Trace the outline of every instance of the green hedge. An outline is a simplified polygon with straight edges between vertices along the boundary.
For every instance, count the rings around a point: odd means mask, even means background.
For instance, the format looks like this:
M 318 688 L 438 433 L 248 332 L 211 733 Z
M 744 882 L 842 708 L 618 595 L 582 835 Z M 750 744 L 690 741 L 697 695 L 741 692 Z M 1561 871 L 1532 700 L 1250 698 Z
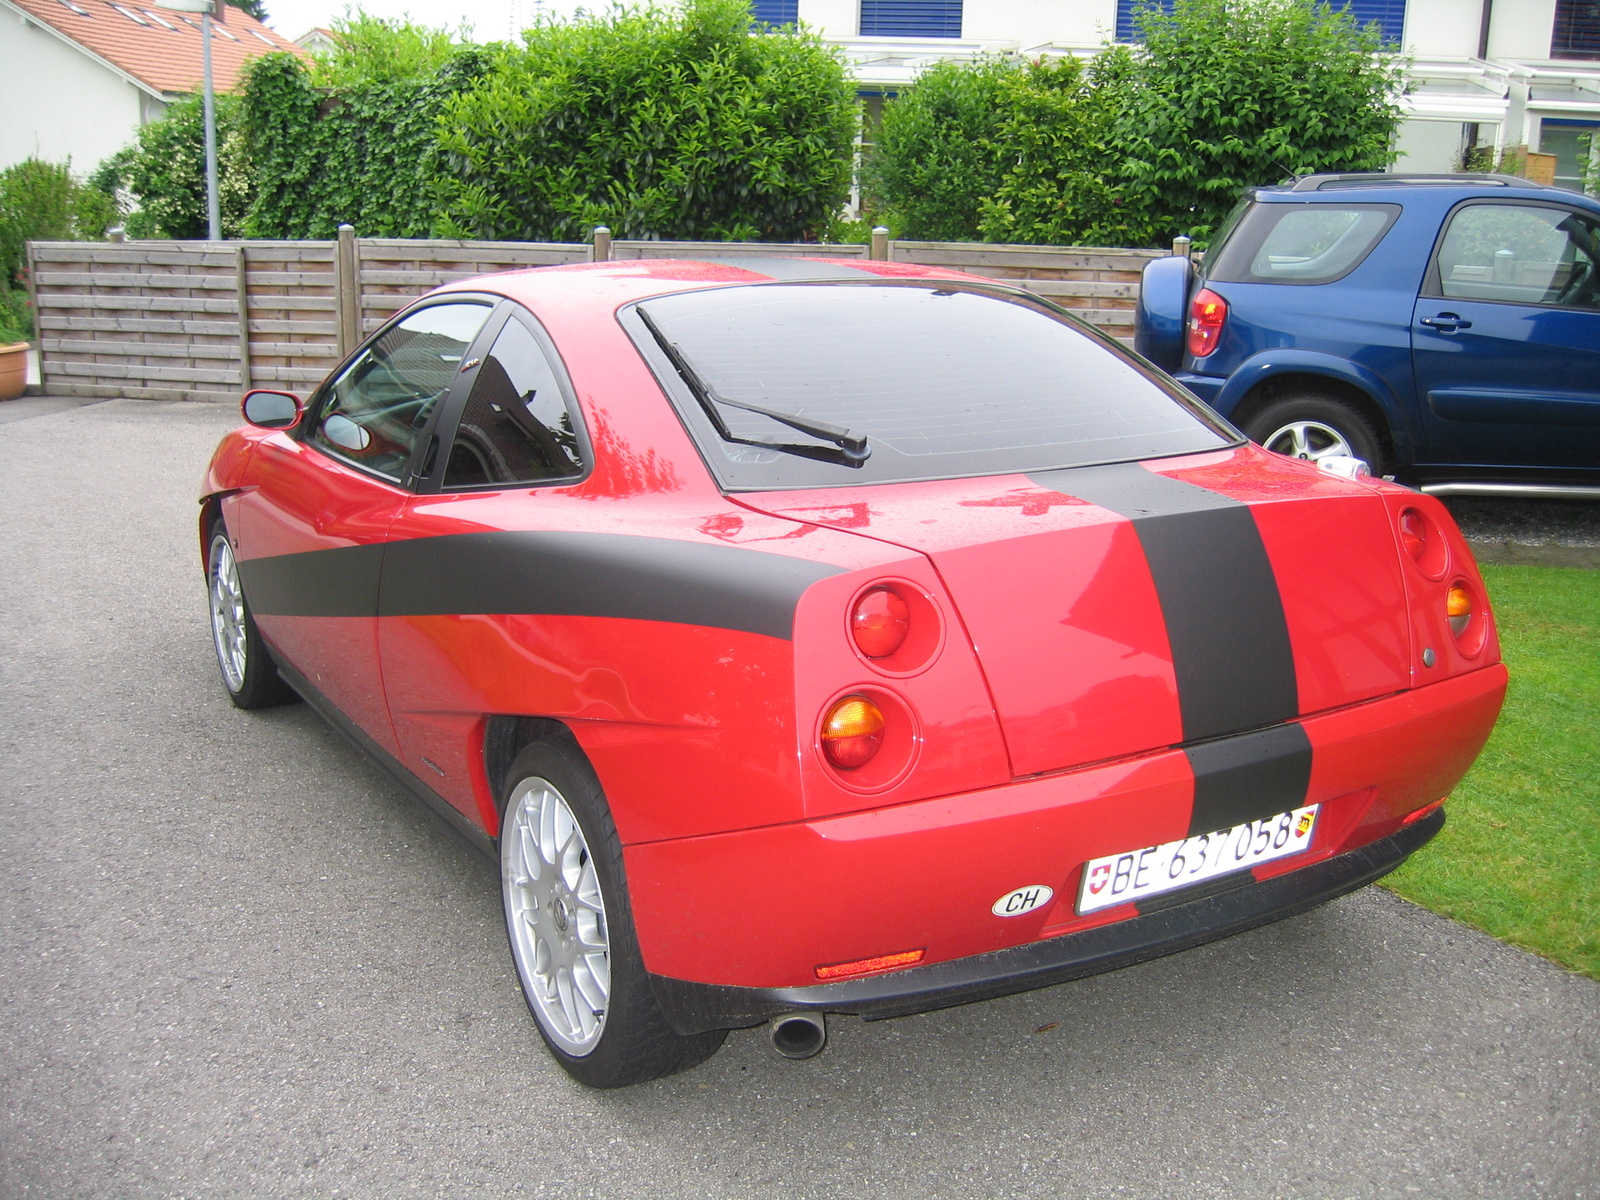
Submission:
M 422 237 L 431 235 L 510 240 L 579 241 L 601 223 L 619 237 L 790 240 L 821 234 L 847 197 L 856 117 L 853 89 L 839 60 L 811 36 L 754 27 L 746 0 L 697 0 L 681 12 L 623 11 L 534 27 L 517 46 L 455 48 L 423 31 L 356 18 L 346 60 L 310 69 L 288 54 L 263 57 L 247 70 L 243 106 L 255 194 L 243 226 L 249 237 L 326 239 L 347 221 L 363 236 Z
M 0 172 L 0 345 L 32 338 L 33 323 L 25 292 L 26 243 L 31 240 L 100 240 L 117 215 L 112 199 L 97 189 L 77 182 L 71 175 L 69 164 L 56 164 L 30 158 Z
M 1087 68 L 1072 60 L 1031 63 L 991 61 L 934 67 L 885 109 L 872 173 L 874 198 L 898 235 L 913 238 L 967 238 L 1040 244 L 1166 245 L 1179 232 L 1206 241 L 1247 186 L 1269 184 L 1301 172 L 1382 170 L 1393 160 L 1400 64 L 1382 52 L 1379 32 L 1316 0 L 1178 0 L 1171 14 L 1152 5 L 1136 12 L 1144 43 L 1137 51 L 1108 46 Z
M 248 67 L 243 102 L 254 167 L 255 194 L 245 224 L 248 236 L 263 238 L 331 238 L 341 223 L 353 224 L 363 237 L 425 237 L 433 233 L 442 194 L 439 120 L 446 101 L 474 83 L 489 59 L 484 50 L 464 49 L 423 80 L 369 80 L 331 91 L 318 90 L 300 60 L 289 54 L 267 55 Z

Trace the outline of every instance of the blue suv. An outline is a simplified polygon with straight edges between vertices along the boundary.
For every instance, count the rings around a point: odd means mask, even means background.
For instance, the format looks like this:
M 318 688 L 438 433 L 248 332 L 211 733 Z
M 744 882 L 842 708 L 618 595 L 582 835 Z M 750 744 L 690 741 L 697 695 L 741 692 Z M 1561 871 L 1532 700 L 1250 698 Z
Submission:
M 1182 255 L 1152 261 L 1144 271 L 1135 346 L 1263 446 L 1303 458 L 1354 457 L 1440 494 L 1512 494 L 1600 498 L 1600 201 L 1505 175 L 1418 175 L 1318 175 L 1248 192 L 1226 222 L 1198 271 Z

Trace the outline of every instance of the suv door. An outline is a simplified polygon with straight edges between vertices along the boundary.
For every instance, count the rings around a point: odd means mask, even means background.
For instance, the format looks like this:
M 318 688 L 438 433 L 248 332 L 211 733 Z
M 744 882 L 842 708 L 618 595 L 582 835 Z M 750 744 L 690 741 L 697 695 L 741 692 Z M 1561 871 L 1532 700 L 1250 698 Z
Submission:
M 379 673 L 376 633 L 379 580 L 385 540 L 429 445 L 440 400 L 448 394 L 469 346 L 492 311 L 487 301 L 445 301 L 410 311 L 381 331 L 315 395 L 298 430 L 265 438 L 252 456 L 249 486 L 238 495 L 231 519 L 243 586 L 260 629 L 278 660 L 309 683 L 350 721 L 391 754 L 397 751 Z
M 1424 433 L 1418 463 L 1594 469 L 1600 465 L 1600 220 L 1557 203 L 1483 200 L 1461 204 L 1448 218 L 1415 308 L 1412 330 L 1413 363 Z

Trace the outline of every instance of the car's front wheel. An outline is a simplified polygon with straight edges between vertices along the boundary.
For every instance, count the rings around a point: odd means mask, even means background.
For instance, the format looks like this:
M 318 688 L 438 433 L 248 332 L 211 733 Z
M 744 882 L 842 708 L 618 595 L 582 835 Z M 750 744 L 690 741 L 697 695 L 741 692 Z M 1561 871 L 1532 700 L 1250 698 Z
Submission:
M 1340 456 L 1362 459 L 1376 475 L 1384 469 L 1381 441 L 1366 417 L 1341 399 L 1322 394 L 1304 394 L 1274 401 L 1246 421 L 1242 430 L 1254 441 L 1275 452 L 1315 463 L 1329 457 Z
M 232 543 L 220 518 L 212 523 L 208 540 L 207 579 L 209 609 L 214 648 L 225 689 L 233 703 L 241 709 L 257 709 L 288 703 L 299 697 L 281 678 L 256 626 L 242 589 Z
M 522 750 L 506 776 L 500 844 L 503 900 L 510 947 L 524 996 L 552 1055 L 576 1080 L 597 1089 L 626 1086 L 689 1069 L 714 1054 L 727 1034 L 722 1030 L 687 1036 L 676 1034 L 662 1013 L 645 972 L 632 921 L 619 840 L 597 777 L 579 751 L 563 740 L 548 737 Z

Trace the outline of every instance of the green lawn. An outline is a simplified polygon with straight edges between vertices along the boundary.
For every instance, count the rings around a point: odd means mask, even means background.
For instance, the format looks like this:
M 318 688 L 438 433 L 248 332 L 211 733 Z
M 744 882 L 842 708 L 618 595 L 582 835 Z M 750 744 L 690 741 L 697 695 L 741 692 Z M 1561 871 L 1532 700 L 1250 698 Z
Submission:
M 1543 567 L 1485 566 L 1483 570 L 1494 606 L 1511 681 L 1505 709 L 1482 757 L 1447 805 L 1448 823 L 1441 834 L 1384 883 L 1401 896 L 1600 979 L 1600 571 Z

